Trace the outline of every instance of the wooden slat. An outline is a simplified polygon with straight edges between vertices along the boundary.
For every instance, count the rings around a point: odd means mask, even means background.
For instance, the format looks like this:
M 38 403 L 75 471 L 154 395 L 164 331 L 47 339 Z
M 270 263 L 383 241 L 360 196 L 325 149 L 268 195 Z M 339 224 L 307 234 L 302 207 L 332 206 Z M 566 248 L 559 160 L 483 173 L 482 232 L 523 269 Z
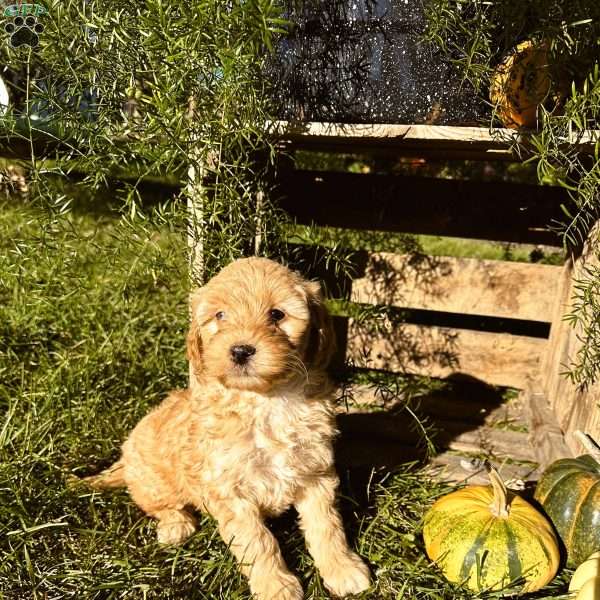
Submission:
M 540 357 L 546 348 L 547 340 L 529 337 L 467 330 L 404 324 L 389 331 L 377 332 L 371 324 L 361 324 L 350 318 L 348 326 L 347 357 L 358 367 L 404 372 L 435 377 L 446 377 L 454 373 L 463 373 L 477 378 L 489 384 L 513 387 L 523 389 L 531 378 L 538 375 Z
M 458 421 L 466 427 L 474 428 L 483 425 L 489 428 L 507 426 L 525 431 L 528 425 L 523 413 L 523 402 L 518 397 L 506 401 L 496 388 L 470 385 L 464 385 L 457 390 L 445 388 L 439 392 L 435 391 L 422 396 L 411 398 L 410 405 L 417 413 L 435 421 Z M 350 405 L 350 411 L 370 409 L 391 410 L 401 409 L 407 400 L 396 397 L 383 397 L 381 388 L 368 385 L 352 385 L 345 393 L 343 406 Z
M 428 472 L 432 476 L 443 481 L 462 483 L 467 483 L 471 485 L 489 485 L 489 480 L 484 467 L 472 470 L 465 468 L 469 461 L 469 456 L 449 451 L 436 456 L 430 462 Z M 534 464 L 513 464 L 498 460 L 489 460 L 499 472 L 504 480 L 510 484 L 512 480 L 520 480 L 524 482 L 533 482 L 540 478 L 540 469 Z
M 519 136 L 518 132 L 510 129 L 497 129 L 492 131 L 482 127 L 471 127 L 405 124 L 353 124 L 318 122 L 296 122 L 276 121 L 270 126 L 273 135 L 295 143 L 334 143 L 343 144 L 349 141 L 359 145 L 410 145 L 437 145 L 445 148 L 468 147 L 507 149 Z
M 491 129 L 480 127 L 446 126 L 418 124 L 349 124 L 318 122 L 296 122 L 276 121 L 268 125 L 271 134 L 294 148 L 303 148 L 319 150 L 358 151 L 362 149 L 385 148 L 394 149 L 399 154 L 408 149 L 425 151 L 431 150 L 444 152 L 439 156 L 446 158 L 454 157 L 456 152 L 471 152 L 475 157 L 493 159 L 500 157 L 511 157 L 515 160 L 520 160 L 521 156 L 511 153 L 510 149 L 515 142 L 521 142 L 521 153 L 527 150 L 527 139 L 514 130 L 501 128 Z M 589 131 L 580 136 L 574 135 L 564 143 L 576 144 L 582 151 L 593 151 L 594 143 L 599 137 L 599 131 Z
M 448 448 L 459 451 L 487 453 L 494 456 L 524 461 L 536 461 L 536 456 L 534 450 L 528 442 L 527 432 L 514 431 L 481 427 L 476 430 L 462 433 L 454 437 L 448 443 Z
M 590 259 L 587 246 L 583 255 L 575 260 L 571 259 L 565 266 L 562 291 L 557 300 L 555 317 L 551 327 L 547 357 L 544 370 L 546 396 L 561 430 L 565 435 L 565 441 L 575 456 L 583 451 L 579 441 L 572 436 L 572 432 L 580 427 L 587 432 L 586 423 L 587 416 L 599 410 L 593 397 L 597 391 L 597 386 L 592 386 L 585 391 L 577 387 L 565 376 L 565 372 L 576 358 L 581 341 L 578 337 L 582 331 L 575 331 L 563 317 L 572 310 L 572 298 L 575 282 L 583 276 L 582 266 Z
M 551 322 L 562 268 L 557 266 L 477 259 L 412 255 L 400 255 L 389 253 L 375 253 L 370 255 L 364 277 L 354 280 L 351 299 L 356 302 L 468 314 Z
M 566 191 L 561 188 L 498 182 L 480 182 L 413 177 L 396 175 L 363 174 L 311 171 L 288 171 L 279 178 L 280 205 L 300 223 L 368 230 L 377 230 L 552 245 L 560 247 L 561 243 L 556 234 L 545 229 L 551 222 L 561 218 L 560 204 L 569 202 Z
M 526 461 L 535 461 L 534 449 L 529 444 L 526 432 L 498 429 L 445 419 L 435 420 L 436 433 L 433 441 L 437 449 L 451 449 L 464 452 L 480 453 Z M 343 435 L 381 440 L 396 440 L 401 443 L 415 447 L 423 439 L 415 424 L 415 418 L 406 411 L 390 412 L 384 411 L 365 413 L 343 413 L 338 416 L 338 423 Z M 452 410 L 450 404 L 447 409 Z
M 556 411 L 556 401 L 559 397 L 558 388 L 562 381 L 560 374 L 561 366 L 568 362 L 568 349 L 565 343 L 571 326 L 563 317 L 569 312 L 574 264 L 573 257 L 569 257 L 563 266 L 559 284 L 559 288 L 555 297 L 555 303 L 549 338 L 549 345 L 542 364 L 542 372 L 546 376 L 541 380 L 542 389 L 548 400 L 552 410 Z
M 596 222 L 590 231 L 580 256 L 565 265 L 562 288 L 557 300 L 555 316 L 551 328 L 548 352 L 545 358 L 543 372 L 543 390 L 560 428 L 565 436 L 565 440 L 571 451 L 576 455 L 584 451 L 579 440 L 573 436 L 574 431 L 583 430 L 600 441 L 600 382 L 597 381 L 585 386 L 576 385 L 564 373 L 579 360 L 578 353 L 586 338 L 581 323 L 577 323 L 575 329 L 563 317 L 573 310 L 577 281 L 590 279 L 589 271 L 597 268 L 600 263 L 597 254 L 600 243 L 600 222 Z
M 496 160 L 500 159 L 520 161 L 527 156 L 527 139 L 522 137 L 519 132 L 510 129 L 474 127 L 403 124 L 349 124 L 310 122 L 302 123 L 296 122 L 276 121 L 265 123 L 267 132 L 284 146 L 322 151 L 327 150 L 353 152 L 383 150 L 397 155 L 430 156 L 446 160 L 450 158 Z M 29 142 L 14 135 L 13 130 L 3 130 L 0 126 L 0 156 L 27 158 L 30 154 Z M 571 139 L 565 139 L 565 144 L 575 144 L 580 152 L 593 152 L 595 142 L 600 136 L 599 131 L 588 131 L 581 135 L 573 134 Z M 52 139 L 39 130 L 33 136 L 37 154 L 55 149 L 69 151 L 69 145 Z M 521 142 L 519 153 L 512 152 L 513 142 Z M 128 142 L 126 138 L 116 138 L 115 142 Z
M 522 393 L 525 399 L 524 407 L 529 423 L 529 445 L 534 449 L 536 460 L 543 469 L 557 459 L 571 457 L 572 453 L 566 443 L 562 432 L 544 394 L 539 391 L 541 387 L 538 382 L 533 382 L 530 388 Z
M 388 466 L 410 461 L 424 462 L 427 458 L 420 428 L 415 427 L 415 414 L 427 424 L 436 449 L 444 451 L 429 462 L 431 472 L 442 479 L 478 481 L 486 482 L 483 467 L 478 471 L 471 468 L 470 459 L 474 456 L 480 459 L 485 457 L 498 467 L 506 478 L 530 479 L 536 472 L 536 449 L 529 443 L 523 415 L 522 396 L 507 399 L 496 389 L 467 378 L 458 378 L 450 385 L 422 396 L 409 398 L 396 396 L 391 388 L 383 393 L 379 386 L 354 384 L 340 390 L 337 421 L 341 434 L 338 444 L 337 460 L 340 465 L 365 467 Z M 508 463 L 515 460 L 520 461 L 518 465 Z

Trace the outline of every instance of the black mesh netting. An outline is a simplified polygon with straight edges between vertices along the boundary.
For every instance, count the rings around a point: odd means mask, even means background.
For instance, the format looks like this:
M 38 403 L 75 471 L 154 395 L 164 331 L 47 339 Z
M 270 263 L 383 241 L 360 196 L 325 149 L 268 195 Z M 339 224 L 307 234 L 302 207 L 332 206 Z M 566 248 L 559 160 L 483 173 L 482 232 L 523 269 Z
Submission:
M 487 108 L 446 59 L 421 37 L 426 23 L 421 0 L 286 0 L 285 17 L 294 24 L 289 34 L 279 40 L 275 57 L 268 67 L 268 75 L 275 84 L 274 91 L 279 117 L 288 120 L 386 123 L 398 122 L 448 124 L 474 124 L 486 116 Z

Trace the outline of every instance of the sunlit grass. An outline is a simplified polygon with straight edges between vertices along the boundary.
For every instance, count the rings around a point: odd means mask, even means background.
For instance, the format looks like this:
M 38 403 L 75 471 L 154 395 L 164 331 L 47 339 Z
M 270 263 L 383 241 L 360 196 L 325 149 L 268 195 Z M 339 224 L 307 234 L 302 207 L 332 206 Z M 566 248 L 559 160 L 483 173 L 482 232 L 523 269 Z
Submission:
M 188 318 L 185 246 L 179 234 L 151 223 L 133 235 L 125 223 L 107 213 L 101 217 L 82 211 L 58 215 L 11 201 L 0 206 L 0 597 L 7 600 L 75 598 L 80 599 L 249 599 L 248 589 L 209 517 L 202 517 L 198 532 L 181 548 L 160 548 L 155 542 L 154 523 L 145 517 L 124 492 L 101 494 L 68 485 L 69 475 L 94 473 L 116 458 L 120 444 L 136 421 L 170 389 L 187 384 L 183 341 Z M 475 597 L 447 583 L 425 557 L 420 531 L 421 518 L 428 506 L 449 488 L 426 478 L 418 468 L 409 465 L 390 472 L 341 471 L 343 499 L 341 504 L 352 543 L 371 566 L 377 583 L 363 598 L 454 599 Z M 292 513 L 272 522 L 290 566 L 302 579 L 307 598 L 324 599 L 329 597 L 314 569 Z M 563 579 L 535 597 L 559 598 L 565 587 Z
M 289 239 L 292 243 L 317 244 L 327 247 L 342 247 L 348 250 L 364 250 L 376 252 L 415 253 L 428 255 L 524 262 L 539 262 L 545 264 L 563 265 L 565 258 L 565 253 L 562 249 L 548 246 L 536 246 L 532 244 L 522 244 L 419 234 L 413 234 L 367 230 L 353 230 L 331 227 L 313 227 L 301 225 L 294 225 L 289 228 Z

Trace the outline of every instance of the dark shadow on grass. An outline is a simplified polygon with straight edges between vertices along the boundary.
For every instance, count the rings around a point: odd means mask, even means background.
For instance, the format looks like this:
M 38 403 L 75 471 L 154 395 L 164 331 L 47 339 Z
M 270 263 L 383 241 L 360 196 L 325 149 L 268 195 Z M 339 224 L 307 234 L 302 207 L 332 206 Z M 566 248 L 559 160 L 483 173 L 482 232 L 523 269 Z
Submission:
M 472 377 L 457 374 L 447 380 L 442 389 L 429 391 L 407 398 L 401 391 L 396 395 L 387 386 L 370 388 L 360 386 L 361 390 L 371 389 L 365 392 L 380 408 L 370 413 L 366 407 L 356 412 L 341 412 L 337 419 L 340 434 L 335 445 L 336 464 L 341 481 L 341 493 L 349 498 L 342 504 L 347 514 L 345 520 L 352 538 L 356 533 L 355 526 L 363 517 L 375 515 L 371 492 L 373 486 L 383 481 L 400 466 L 410 464 L 416 469 L 424 467 L 431 455 L 431 447 L 426 443 L 425 432 L 437 451 L 445 451 L 456 438 L 466 433 L 474 431 L 485 424 L 487 416 L 505 402 L 502 391 Z M 465 478 L 470 474 L 465 470 Z

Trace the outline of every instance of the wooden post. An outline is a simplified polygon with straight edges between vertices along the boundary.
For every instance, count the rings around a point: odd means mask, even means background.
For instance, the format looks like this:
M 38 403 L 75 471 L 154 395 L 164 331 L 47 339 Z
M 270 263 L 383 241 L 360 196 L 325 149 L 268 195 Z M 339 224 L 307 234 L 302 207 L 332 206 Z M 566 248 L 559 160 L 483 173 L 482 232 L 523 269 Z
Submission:
M 565 265 L 563 287 L 551 332 L 549 349 L 542 373 L 545 384 L 545 392 L 550 406 L 565 437 L 566 443 L 574 454 L 579 454 L 584 450 L 580 442 L 574 434 L 575 430 L 583 430 L 596 438 L 600 438 L 600 382 L 584 387 L 575 384 L 564 374 L 577 358 L 577 354 L 583 343 L 582 338 L 583 333 L 579 325 L 574 328 L 564 320 L 564 316 L 573 310 L 573 297 L 577 281 L 586 278 L 586 267 L 598 264 L 597 252 L 600 235 L 600 221 L 593 226 L 580 256 Z
M 557 278 L 551 316 L 551 328 L 546 350 L 542 358 L 539 373 L 531 379 L 527 387 L 522 393 L 524 410 L 527 416 L 529 432 L 528 436 L 529 442 L 535 453 L 537 461 L 542 469 L 557 459 L 572 456 L 573 450 L 565 441 L 564 430 L 558 417 L 558 400 L 559 388 L 565 383 L 562 366 L 567 360 L 567 348 L 563 342 L 569 334 L 569 324 L 563 319 L 568 310 L 572 288 L 573 260 L 568 258 Z
M 527 418 L 529 431 L 528 436 L 529 443 L 542 470 L 557 459 L 569 457 L 573 454 L 571 450 L 566 444 L 563 433 L 543 391 L 543 386 L 538 378 L 532 380 L 528 388 L 522 392 L 524 412 Z

